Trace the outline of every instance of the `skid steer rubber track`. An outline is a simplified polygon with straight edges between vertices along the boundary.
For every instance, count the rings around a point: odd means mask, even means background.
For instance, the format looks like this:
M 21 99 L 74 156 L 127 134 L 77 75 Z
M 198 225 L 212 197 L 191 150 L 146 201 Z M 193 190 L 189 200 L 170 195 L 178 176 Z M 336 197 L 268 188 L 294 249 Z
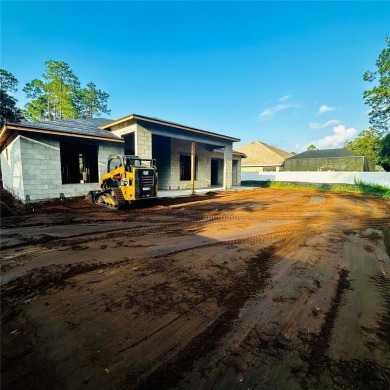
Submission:
M 111 209 L 118 210 L 122 210 L 127 206 L 128 202 L 126 201 L 120 188 L 111 188 L 95 194 L 93 199 L 95 204 Z
M 116 198 L 116 209 L 121 210 L 125 208 L 127 206 L 128 202 L 126 201 L 120 188 L 115 188 L 113 189 L 115 200 Z

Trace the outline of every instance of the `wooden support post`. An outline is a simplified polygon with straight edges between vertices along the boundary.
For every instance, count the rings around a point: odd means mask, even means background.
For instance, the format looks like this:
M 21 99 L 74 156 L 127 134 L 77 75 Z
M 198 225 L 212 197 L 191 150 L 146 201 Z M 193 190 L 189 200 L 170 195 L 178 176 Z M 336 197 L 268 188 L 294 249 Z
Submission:
M 191 190 L 193 195 L 195 192 L 195 168 L 196 170 L 195 161 L 195 142 L 192 142 L 191 147 Z

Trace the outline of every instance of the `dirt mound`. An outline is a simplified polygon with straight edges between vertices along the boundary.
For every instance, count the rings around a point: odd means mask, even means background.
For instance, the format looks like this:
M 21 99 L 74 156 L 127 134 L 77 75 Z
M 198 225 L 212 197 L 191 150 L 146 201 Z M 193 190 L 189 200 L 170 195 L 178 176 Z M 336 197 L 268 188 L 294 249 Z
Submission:
M 1 216 L 10 216 L 15 215 L 21 213 L 25 211 L 25 205 L 21 201 L 17 199 L 10 193 L 4 189 L 0 187 L 0 196 L 1 212 Z
M 76 211 L 80 211 L 84 208 L 95 207 L 92 202 L 85 197 L 63 198 L 54 199 L 25 203 L 15 197 L 9 192 L 3 188 L 0 189 L 1 215 L 4 216 L 9 216 L 43 213 L 53 213 L 58 214 L 72 209 Z

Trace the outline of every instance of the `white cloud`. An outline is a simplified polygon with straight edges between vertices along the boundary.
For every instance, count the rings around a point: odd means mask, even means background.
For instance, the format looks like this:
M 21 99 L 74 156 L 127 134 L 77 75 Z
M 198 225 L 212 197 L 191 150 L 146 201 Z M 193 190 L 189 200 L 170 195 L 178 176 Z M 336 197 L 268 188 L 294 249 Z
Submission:
M 340 121 L 336 119 L 334 120 L 330 120 L 324 123 L 313 122 L 309 123 L 310 128 L 313 129 L 320 129 L 335 125 L 337 125 L 341 122 Z
M 319 110 L 316 115 L 319 115 L 326 112 L 334 111 L 335 109 L 335 107 L 331 107 L 326 105 L 322 105 L 319 109 Z
M 347 128 L 343 125 L 339 125 L 333 128 L 333 134 L 325 137 L 321 139 L 312 141 L 305 146 L 301 148 L 304 152 L 309 145 L 313 144 L 319 149 L 329 149 L 342 148 L 345 142 L 350 140 L 357 135 L 357 130 L 354 128 Z
M 287 101 L 290 97 L 290 95 L 286 95 L 278 99 L 278 101 L 283 102 Z
M 261 120 L 269 118 L 273 116 L 274 116 L 274 114 L 280 111 L 283 111 L 292 108 L 298 108 L 301 106 L 294 104 L 289 103 L 287 104 L 279 104 L 270 108 L 267 109 L 260 113 L 259 117 Z

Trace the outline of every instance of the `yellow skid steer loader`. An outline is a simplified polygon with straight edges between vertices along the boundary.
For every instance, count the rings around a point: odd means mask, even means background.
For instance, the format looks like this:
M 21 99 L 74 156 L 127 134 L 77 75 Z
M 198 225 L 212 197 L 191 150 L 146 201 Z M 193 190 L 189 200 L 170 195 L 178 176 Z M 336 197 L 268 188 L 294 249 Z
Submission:
M 137 200 L 157 197 L 157 183 L 158 179 L 156 163 L 154 159 L 144 159 L 131 155 L 114 155 L 109 157 L 106 174 L 102 175 L 99 182 L 101 189 L 100 191 L 92 191 L 91 196 L 94 203 L 110 208 L 117 209 L 122 209 L 132 202 Z

